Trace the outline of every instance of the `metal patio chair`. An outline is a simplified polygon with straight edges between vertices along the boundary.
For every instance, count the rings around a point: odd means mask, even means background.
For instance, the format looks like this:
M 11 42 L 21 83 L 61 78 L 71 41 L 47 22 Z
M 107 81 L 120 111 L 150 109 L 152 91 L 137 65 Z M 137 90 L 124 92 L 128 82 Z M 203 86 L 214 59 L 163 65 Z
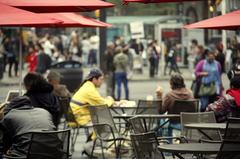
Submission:
M 74 152 L 74 148 L 77 138 L 79 134 L 79 130 L 82 129 L 84 129 L 84 131 L 87 138 L 89 135 L 89 126 L 84 126 L 77 123 L 79 122 L 77 122 L 70 106 L 70 98 L 68 97 L 59 97 L 59 102 L 61 107 L 60 107 L 63 114 L 65 118 L 64 129 L 69 128 L 73 129 L 72 130 L 71 135 L 71 152 Z
M 239 159 L 240 157 L 240 118 L 229 118 L 227 122 L 227 126 L 226 127 L 225 132 L 220 150 L 217 156 L 217 159 Z
M 116 159 L 121 158 L 121 151 L 122 145 L 124 141 L 128 140 L 128 139 L 121 135 L 119 131 L 117 129 L 115 124 L 111 113 L 109 109 L 106 105 L 102 105 L 98 106 L 88 106 L 90 113 L 93 125 L 94 132 L 96 133 L 96 140 L 94 140 L 91 156 L 93 156 L 93 152 L 95 148 L 96 144 L 96 141 L 99 139 L 102 152 L 102 157 L 105 158 L 103 149 L 108 149 L 113 146 L 116 153 Z M 107 143 L 111 143 L 109 145 L 105 144 Z
M 158 141 L 154 132 L 150 132 L 146 133 L 134 134 L 131 135 L 131 139 L 133 147 L 134 152 L 136 157 L 136 159 L 161 159 L 163 158 L 163 154 L 158 150 L 158 145 L 159 145 Z
M 221 135 L 219 131 L 220 130 L 201 130 L 201 132 L 195 129 L 187 129 L 183 126 L 186 124 L 195 123 L 216 123 L 216 119 L 214 113 L 215 112 L 192 112 L 194 113 L 188 112 L 182 112 L 181 115 L 181 125 L 182 125 L 181 129 L 181 133 L 188 141 L 189 142 L 208 142 L 215 142 L 213 141 L 220 142 L 221 140 Z M 206 138 L 206 136 L 207 134 L 208 138 Z M 205 134 L 202 134 L 203 133 Z M 211 138 L 211 141 L 210 140 Z
M 72 156 L 71 155 L 69 151 L 70 131 L 68 128 L 67 130 L 55 131 L 37 131 L 26 133 L 25 135 L 29 137 L 29 142 L 24 144 L 29 144 L 28 149 L 26 156 L 19 157 L 11 156 L 4 155 L 3 158 L 6 159 L 33 159 L 68 159 Z

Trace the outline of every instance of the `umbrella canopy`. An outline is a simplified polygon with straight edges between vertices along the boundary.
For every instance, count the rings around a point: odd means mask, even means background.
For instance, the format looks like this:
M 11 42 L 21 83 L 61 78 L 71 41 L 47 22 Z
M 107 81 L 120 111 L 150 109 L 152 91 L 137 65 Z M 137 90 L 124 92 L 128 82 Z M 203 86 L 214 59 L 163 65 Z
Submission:
M 5 5 L 0 3 L 0 11 L 1 9 L 0 16 L 0 26 L 26 26 L 33 27 L 38 26 L 42 27 L 52 25 L 62 23 L 60 22 L 62 21 L 58 20 L 34 13 L 19 9 L 9 6 Z
M 134 2 L 143 3 L 164 3 L 177 2 L 192 1 L 202 1 L 200 0 L 123 0 L 124 3 Z
M 95 19 L 84 16 L 78 14 L 72 13 L 43 13 L 39 15 L 45 15 L 43 16 L 49 17 L 63 21 L 62 22 L 62 23 L 54 25 L 55 28 L 55 26 L 60 27 L 111 27 L 111 25 L 106 23 L 95 20 Z
M 92 11 L 98 9 L 110 7 L 111 7 L 115 6 L 111 3 L 106 2 L 98 0 L 0 0 L 0 3 L 3 3 L 12 6 L 22 9 L 34 12 L 41 13 L 60 12 L 79 12 Z
M 189 29 L 220 29 L 231 30 L 235 30 L 240 29 L 240 10 L 238 10 L 236 11 L 230 12 L 230 13 L 219 16 L 204 20 L 194 23 L 187 25 L 184 26 L 184 28 Z

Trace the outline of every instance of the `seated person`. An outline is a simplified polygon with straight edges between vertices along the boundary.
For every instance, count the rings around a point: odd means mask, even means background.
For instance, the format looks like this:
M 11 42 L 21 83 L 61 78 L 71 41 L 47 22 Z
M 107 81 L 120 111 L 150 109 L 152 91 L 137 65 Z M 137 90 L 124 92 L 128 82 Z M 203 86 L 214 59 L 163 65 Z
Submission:
M 98 88 L 102 85 L 104 79 L 102 71 L 98 69 L 92 69 L 80 86 L 79 90 L 74 94 L 71 100 L 70 105 L 70 106 L 78 124 L 83 125 L 81 126 L 86 125 L 91 122 L 90 112 L 89 111 L 87 107 L 88 106 L 105 105 L 112 106 L 114 102 L 113 98 L 109 96 L 107 98 L 103 98 L 100 94 L 97 89 Z M 81 153 L 88 155 L 88 157 L 93 145 L 90 141 L 93 139 L 95 139 L 95 135 L 94 134 L 89 136 L 87 140 L 88 144 L 85 144 L 84 151 Z
M 230 117 L 240 117 L 240 76 L 235 76 L 230 79 L 230 89 L 226 91 L 226 95 L 221 97 L 216 101 L 213 103 L 209 104 L 206 110 L 207 111 L 214 111 L 214 113 L 216 117 L 217 122 L 223 122 L 227 121 L 227 118 Z
M 71 97 L 71 94 L 67 88 L 66 85 L 60 84 L 61 76 L 58 72 L 54 71 L 50 71 L 47 76 L 47 79 L 50 84 L 54 87 L 53 92 L 54 95 L 61 97 Z
M 104 105 L 112 106 L 114 102 L 113 98 L 109 96 L 107 98 L 103 98 L 100 94 L 97 89 L 98 88 L 102 85 L 104 78 L 104 76 L 101 70 L 97 69 L 92 69 L 85 79 L 81 85 L 79 89 L 73 96 L 70 103 L 70 107 L 72 108 L 73 113 L 75 116 L 77 121 L 80 125 L 84 125 L 88 124 L 91 120 L 90 113 L 87 107 L 87 106 Z
M 191 90 L 186 88 L 183 77 L 182 76 L 177 74 L 178 75 L 175 75 L 171 76 L 170 81 L 170 86 L 172 90 L 165 95 L 163 99 L 162 108 L 162 113 L 168 112 L 168 110 L 169 110 L 173 107 L 175 100 L 185 100 L 194 99 L 193 94 Z M 180 130 L 180 123 L 178 124 L 171 124 L 170 122 L 168 130 L 168 136 L 172 136 L 172 128 Z
M 55 127 L 53 123 L 51 114 L 47 111 L 45 109 L 39 108 L 35 108 L 31 106 L 31 102 L 29 98 L 26 96 L 21 96 L 14 99 L 8 104 L 6 106 L 4 110 L 4 116 L 0 123 L 0 127 L 3 133 L 3 152 L 8 155 L 13 156 L 19 156 L 26 155 L 27 153 L 28 148 L 30 140 L 30 136 L 26 134 L 24 133 L 26 133 L 37 130 L 41 131 L 42 130 L 51 130 L 51 131 L 55 129 Z
M 62 97 L 69 99 L 68 101 L 70 100 L 71 94 L 67 88 L 66 85 L 60 84 L 60 81 L 61 77 L 60 73 L 59 73 L 55 71 L 50 71 L 47 76 L 47 79 L 49 83 L 53 86 L 53 93 L 57 98 L 58 96 L 60 106 L 59 117 L 59 121 L 60 119 L 63 115 L 64 113 L 64 109 L 65 111 L 68 109 L 69 103 L 67 106 L 66 103 L 62 103 L 61 100 Z
M 53 86 L 47 82 L 41 74 L 33 72 L 29 73 L 24 77 L 24 84 L 27 92 L 26 92 L 25 96 L 29 97 L 32 106 L 41 108 L 45 109 L 51 113 L 53 117 L 53 121 L 56 127 L 59 123 L 60 116 L 59 113 L 60 109 L 59 102 L 56 96 L 52 93 L 53 91 Z

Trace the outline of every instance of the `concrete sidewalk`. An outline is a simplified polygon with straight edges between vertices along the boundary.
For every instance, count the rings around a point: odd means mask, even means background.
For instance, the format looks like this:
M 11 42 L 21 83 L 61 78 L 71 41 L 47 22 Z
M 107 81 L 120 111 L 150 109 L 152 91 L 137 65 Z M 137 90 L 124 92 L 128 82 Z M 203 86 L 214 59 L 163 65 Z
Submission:
M 142 73 L 141 73 L 138 71 L 132 71 L 131 75 L 129 79 L 131 81 L 157 81 L 168 80 L 170 79 L 170 75 L 163 75 L 163 74 L 160 69 L 159 72 L 159 74 L 152 78 L 149 77 L 149 68 L 147 67 L 143 67 L 142 69 Z M 14 76 L 10 78 L 5 71 L 4 76 L 0 81 L 0 86 L 2 85 L 6 86 L 11 85 L 15 85 L 19 84 L 19 76 L 17 77 Z M 192 80 L 194 79 L 192 75 L 188 69 L 186 68 L 180 68 L 181 73 L 185 80 Z M 92 68 L 88 67 L 83 68 L 83 74 L 84 78 L 90 70 Z M 27 72 L 26 68 L 24 71 L 23 69 L 23 75 L 22 77 L 23 79 Z M 175 72 L 171 73 L 174 74 L 174 73 Z

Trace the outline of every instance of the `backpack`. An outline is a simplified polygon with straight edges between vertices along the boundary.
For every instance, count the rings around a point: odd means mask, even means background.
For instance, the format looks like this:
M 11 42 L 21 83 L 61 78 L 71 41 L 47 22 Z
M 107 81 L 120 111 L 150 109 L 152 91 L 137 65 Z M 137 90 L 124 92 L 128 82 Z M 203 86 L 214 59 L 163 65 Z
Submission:
M 232 68 L 227 74 L 228 78 L 231 79 L 236 76 L 240 76 L 240 61 L 239 61 L 235 63 Z

